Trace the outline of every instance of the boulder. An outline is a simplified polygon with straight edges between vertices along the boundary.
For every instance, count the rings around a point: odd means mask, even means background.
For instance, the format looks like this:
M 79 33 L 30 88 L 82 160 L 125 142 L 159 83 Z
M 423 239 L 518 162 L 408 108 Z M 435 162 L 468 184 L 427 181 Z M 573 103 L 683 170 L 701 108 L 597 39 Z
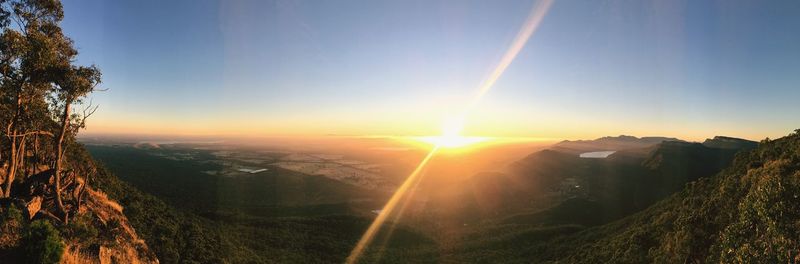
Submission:
M 41 208 L 43 200 L 41 196 L 34 196 L 30 201 L 26 203 L 26 210 L 28 214 L 28 218 L 31 219 L 38 213 Z

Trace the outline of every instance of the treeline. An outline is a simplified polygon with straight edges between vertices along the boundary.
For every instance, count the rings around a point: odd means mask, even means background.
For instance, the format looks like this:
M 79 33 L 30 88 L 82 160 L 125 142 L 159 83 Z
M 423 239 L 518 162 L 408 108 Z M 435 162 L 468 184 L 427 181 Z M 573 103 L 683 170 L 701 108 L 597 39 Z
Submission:
M 63 18 L 63 8 L 59 0 L 0 0 L 0 111 L 0 178 L 0 198 L 17 198 L 39 204 L 41 208 L 37 213 L 64 223 L 68 222 L 71 212 L 77 209 L 85 192 L 86 178 L 93 173 L 91 167 L 79 162 L 70 162 L 67 149 L 75 143 L 75 136 L 97 107 L 86 101 L 86 97 L 98 88 L 102 76 L 97 67 L 76 65 L 75 60 L 78 53 L 71 39 L 64 34 L 59 24 Z

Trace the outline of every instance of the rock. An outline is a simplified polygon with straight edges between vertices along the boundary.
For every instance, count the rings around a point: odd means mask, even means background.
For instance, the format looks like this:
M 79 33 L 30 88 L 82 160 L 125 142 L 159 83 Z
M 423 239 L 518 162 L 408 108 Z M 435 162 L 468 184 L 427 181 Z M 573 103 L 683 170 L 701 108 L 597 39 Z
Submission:
M 27 184 L 32 185 L 37 183 L 42 184 L 50 184 L 54 183 L 54 171 L 53 169 L 49 169 L 30 176 L 29 177 L 26 181 Z
M 26 203 L 26 209 L 28 213 L 28 218 L 31 219 L 38 213 L 41 208 L 43 200 L 41 196 L 34 196 L 30 201 Z
M 50 168 L 48 165 L 40 164 L 35 164 L 37 165 L 29 166 L 25 166 L 26 173 L 29 175 L 32 175 L 40 173 L 51 169 Z
M 113 220 L 118 224 L 119 228 L 115 228 L 111 231 L 114 242 L 102 245 L 98 250 L 91 254 L 90 258 L 94 259 L 93 263 L 130 263 L 155 264 L 159 263 L 158 259 L 154 252 L 149 249 L 144 240 L 140 239 L 135 231 L 128 221 L 127 217 L 122 213 L 123 209 L 119 204 L 109 198 L 103 193 L 86 187 L 86 202 L 83 206 L 85 211 L 89 212 L 96 217 L 103 223 L 108 223 Z M 90 252 L 91 249 L 84 248 L 84 251 Z
M 43 195 L 47 195 L 48 191 L 51 187 L 54 182 L 54 169 L 50 169 L 30 176 L 25 180 L 25 185 L 28 186 L 24 188 L 28 193 L 28 195 L 34 195 L 32 196 Z

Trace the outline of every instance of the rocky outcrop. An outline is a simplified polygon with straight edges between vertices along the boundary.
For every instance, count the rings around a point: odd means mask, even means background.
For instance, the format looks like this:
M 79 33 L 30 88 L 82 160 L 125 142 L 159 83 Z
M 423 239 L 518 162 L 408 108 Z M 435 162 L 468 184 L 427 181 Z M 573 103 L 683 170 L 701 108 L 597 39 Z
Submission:
M 85 245 L 75 244 L 67 245 L 71 250 L 65 251 L 65 255 L 62 259 L 62 263 L 153 263 L 159 263 L 154 253 L 149 249 L 144 240 L 140 239 L 124 214 L 122 206 L 110 199 L 102 192 L 87 188 L 86 202 L 81 207 L 79 213 L 92 215 L 96 217 L 98 222 L 105 227 L 111 234 L 112 241 L 108 241 L 97 248 L 84 248 Z
M 25 259 L 21 241 L 25 233 L 25 223 L 45 219 L 58 229 L 62 236 L 64 248 L 60 263 L 159 263 L 155 253 L 149 249 L 144 240 L 139 237 L 123 212 L 123 207 L 103 193 L 88 186 L 83 176 L 71 171 L 62 180 L 62 192 L 66 209 L 63 214 L 56 208 L 53 190 L 54 178 L 52 169 L 42 168 L 38 172 L 26 178 L 25 182 L 17 187 L 13 197 L 2 199 L 0 206 L 0 242 L 0 263 L 17 263 Z M 6 215 L 15 215 L 12 219 Z

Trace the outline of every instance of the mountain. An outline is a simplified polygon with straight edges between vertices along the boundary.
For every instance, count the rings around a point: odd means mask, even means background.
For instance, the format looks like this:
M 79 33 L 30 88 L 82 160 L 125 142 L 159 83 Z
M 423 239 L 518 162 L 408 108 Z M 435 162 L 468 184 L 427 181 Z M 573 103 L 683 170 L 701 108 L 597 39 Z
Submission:
M 550 149 L 562 152 L 571 153 L 578 153 L 602 151 L 617 151 L 627 149 L 639 149 L 648 147 L 667 141 L 683 141 L 677 138 L 661 137 L 646 137 L 638 138 L 633 136 L 621 135 L 616 137 L 604 137 L 592 140 L 563 141 L 556 144 L 550 148 Z
M 508 221 L 518 223 L 524 219 L 562 219 L 561 224 L 572 223 L 586 225 L 603 223 L 614 220 L 643 209 L 683 188 L 685 184 L 703 177 L 711 176 L 730 165 L 736 152 L 747 148 L 733 148 L 730 144 L 725 148 L 681 141 L 665 141 L 661 138 L 651 137 L 644 141 L 637 138 L 623 136 L 602 138 L 594 141 L 584 141 L 583 147 L 599 142 L 636 142 L 625 146 L 643 145 L 661 140 L 661 143 L 642 148 L 624 149 L 617 143 L 617 151 L 606 158 L 581 158 L 573 147 L 565 151 L 562 142 L 551 148 L 534 153 L 511 165 L 509 173 L 503 176 L 509 179 L 476 178 L 482 185 L 491 186 L 490 181 L 513 182 L 509 189 L 524 190 L 522 197 L 531 204 L 537 204 L 538 208 L 551 206 L 551 208 L 531 214 L 511 217 Z M 735 139 L 742 147 L 757 142 Z M 583 212 L 597 212 L 590 215 Z
M 462 258 L 474 261 L 490 260 L 500 262 L 630 263 L 793 263 L 800 260 L 800 159 L 800 135 L 799 131 L 788 136 L 774 141 L 765 140 L 755 149 L 739 153 L 732 164 L 714 176 L 701 178 L 688 184 L 680 191 L 640 212 L 611 223 L 583 230 L 567 226 L 544 229 L 518 226 L 507 232 L 490 231 L 498 235 L 490 239 L 475 240 L 460 253 Z
M 566 151 L 562 142 L 550 148 L 535 152 L 514 163 L 504 172 L 485 172 L 462 178 L 452 178 L 447 182 L 422 183 L 417 194 L 425 202 L 414 208 L 421 208 L 437 222 L 446 226 L 471 225 L 486 221 L 499 221 L 504 224 L 543 225 L 547 226 L 573 224 L 583 226 L 594 226 L 610 222 L 642 210 L 680 190 L 688 183 L 704 177 L 711 176 L 730 165 L 738 149 L 709 147 L 702 144 L 679 141 L 664 141 L 668 138 L 647 137 L 642 139 L 623 136 L 602 138 L 595 141 L 581 141 L 585 147 L 598 142 L 635 142 L 624 146 L 646 146 L 630 149 L 618 147 L 617 151 L 605 158 L 580 158 L 581 151 L 599 149 L 589 147 L 576 152 L 574 147 Z
M 753 149 L 759 146 L 758 145 L 757 142 L 736 138 L 723 136 L 717 136 L 712 139 L 708 139 L 703 142 L 703 145 L 708 147 L 724 149 Z

